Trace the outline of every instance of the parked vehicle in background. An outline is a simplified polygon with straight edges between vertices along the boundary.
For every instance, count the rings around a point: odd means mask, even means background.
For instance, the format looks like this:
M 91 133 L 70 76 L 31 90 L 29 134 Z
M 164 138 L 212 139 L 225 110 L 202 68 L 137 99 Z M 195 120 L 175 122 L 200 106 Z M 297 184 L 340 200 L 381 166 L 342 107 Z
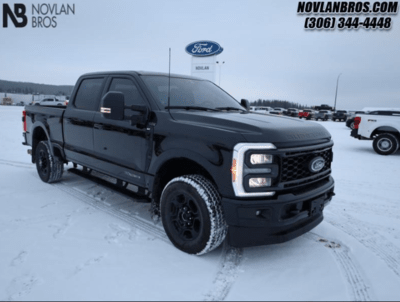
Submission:
M 16 106 L 25 106 L 24 102 L 18 102 L 20 103 L 16 103 Z
M 323 104 L 319 106 L 314 106 L 312 107 L 313 109 L 318 111 L 323 110 L 334 111 L 334 108 L 326 104 Z
M 334 121 L 338 120 L 339 121 L 346 121 L 347 119 L 347 113 L 348 115 L 347 111 L 343 110 L 339 110 L 335 112 L 332 115 L 332 120 Z
M 46 98 L 42 100 L 37 102 L 34 102 L 34 105 L 49 106 L 66 106 L 66 101 L 62 101 L 56 98 Z
M 331 175 L 331 165 L 333 157 L 331 135 L 323 126 L 290 118 L 257 114 L 249 111 L 249 102 L 243 99 L 240 103 L 212 82 L 194 77 L 146 72 L 116 72 L 92 73 L 81 76 L 75 86 L 70 102 L 67 107 L 51 106 L 27 106 L 23 114 L 24 144 L 33 148 L 28 151 L 42 181 L 48 183 L 59 181 L 62 177 L 64 166 L 68 162 L 101 172 L 114 178 L 124 187 L 132 184 L 138 188 L 138 194 L 152 204 L 152 214 L 161 216 L 162 224 L 168 237 L 177 248 L 187 253 L 201 255 L 218 247 L 227 236 L 229 245 L 241 247 L 280 243 L 293 239 L 313 229 L 323 220 L 323 211 L 334 195 L 334 181 Z M 170 100 L 167 95 L 170 87 Z
M 351 114 L 347 119 L 346 122 L 346 126 L 351 129 L 354 129 L 354 120 L 357 114 L 364 114 L 367 112 L 361 111 L 356 111 L 356 112 Z
M 373 140 L 373 147 L 376 153 L 383 155 L 390 155 L 398 151 L 400 147 L 400 111 L 374 111 L 367 114 L 359 115 L 355 116 L 355 123 L 354 128 L 351 132 L 351 136 L 360 140 Z
M 321 110 L 317 112 L 311 114 L 310 118 L 313 119 L 317 120 L 315 121 L 321 120 L 326 121 L 330 119 L 332 119 L 332 113 L 330 111 L 326 110 Z
M 265 106 L 261 107 L 252 107 L 255 108 L 251 111 L 259 113 L 263 113 L 267 114 L 271 112 L 270 111 L 274 110 L 273 109 L 272 107 L 268 107 Z
M 298 109 L 294 108 L 290 108 L 286 110 L 283 113 L 284 115 L 294 117 L 298 117 L 299 111 Z
M 305 119 L 309 120 L 311 119 L 311 115 L 315 113 L 315 110 L 309 109 L 305 109 L 302 111 L 298 113 L 300 114 L 298 114 L 300 119 L 306 118 Z
M 283 114 L 286 109 L 278 107 L 274 107 L 276 108 L 273 108 L 273 110 L 269 112 L 270 114 L 277 115 L 283 115 Z

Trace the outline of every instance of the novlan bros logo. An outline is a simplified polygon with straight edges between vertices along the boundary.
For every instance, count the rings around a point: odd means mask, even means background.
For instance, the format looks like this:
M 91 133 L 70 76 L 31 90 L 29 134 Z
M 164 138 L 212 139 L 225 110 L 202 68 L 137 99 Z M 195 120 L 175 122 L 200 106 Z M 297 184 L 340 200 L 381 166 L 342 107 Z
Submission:
M 31 19 L 32 28 L 53 28 L 57 27 L 57 16 L 62 15 L 75 15 L 75 4 L 59 4 L 32 4 L 32 8 Z M 21 28 L 26 27 L 29 22 L 29 19 L 27 15 L 27 10 L 24 4 L 17 3 L 12 5 L 7 4 L 3 4 L 2 8 L 3 28 L 8 28 L 10 19 L 16 28 Z
M 16 28 L 19 28 L 24 27 L 28 24 L 28 20 L 26 14 L 26 8 L 24 4 L 14 4 L 14 12 L 13 12 L 8 4 L 3 4 L 3 28 L 7 28 L 8 26 L 8 17 L 10 18 Z M 17 19 L 18 18 L 22 19 L 20 23 Z

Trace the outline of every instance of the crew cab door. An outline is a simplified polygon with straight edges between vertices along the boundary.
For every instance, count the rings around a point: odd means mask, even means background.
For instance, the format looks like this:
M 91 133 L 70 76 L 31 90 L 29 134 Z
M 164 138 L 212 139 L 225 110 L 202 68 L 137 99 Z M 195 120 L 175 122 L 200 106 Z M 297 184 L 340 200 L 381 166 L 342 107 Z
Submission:
M 64 138 L 64 149 L 68 160 L 87 166 L 91 167 L 94 165 L 93 150 L 93 121 L 96 110 L 97 110 L 105 80 L 105 77 L 98 77 L 94 78 L 85 78 L 78 84 L 79 86 L 73 97 L 72 102 L 65 111 L 63 120 Z
M 104 118 L 100 112 L 100 107 L 94 116 L 94 147 L 95 155 L 102 161 L 98 163 L 97 169 L 120 179 L 139 186 L 145 186 L 144 174 L 146 165 L 148 130 L 139 128 L 135 125 L 131 125 L 130 120 L 117 121 Z M 107 81 L 107 86 L 106 93 L 110 91 L 121 92 L 124 94 L 125 104 L 127 106 L 136 105 L 149 106 L 144 96 L 136 82 L 133 78 L 125 76 L 114 76 Z M 125 117 L 137 114 L 129 109 L 125 109 Z

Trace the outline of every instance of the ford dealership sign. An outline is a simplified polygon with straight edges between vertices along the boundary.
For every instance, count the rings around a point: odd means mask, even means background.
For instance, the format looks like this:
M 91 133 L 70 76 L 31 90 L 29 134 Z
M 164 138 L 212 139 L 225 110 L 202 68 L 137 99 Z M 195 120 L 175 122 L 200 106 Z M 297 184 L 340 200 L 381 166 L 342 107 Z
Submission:
M 221 53 L 222 53 L 223 49 L 218 43 L 210 41 L 197 41 L 199 42 L 194 42 L 190 44 L 186 47 L 186 52 L 191 55 L 196 56 L 206 56 L 217 55 Z

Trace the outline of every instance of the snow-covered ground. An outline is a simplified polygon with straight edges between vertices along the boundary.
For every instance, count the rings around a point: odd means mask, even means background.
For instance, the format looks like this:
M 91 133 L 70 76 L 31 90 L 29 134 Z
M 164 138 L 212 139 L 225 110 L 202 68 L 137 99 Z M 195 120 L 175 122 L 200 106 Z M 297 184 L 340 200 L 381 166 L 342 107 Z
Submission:
M 235 249 L 225 245 L 210 254 L 199 257 L 186 255 L 173 247 L 168 241 L 160 225 L 150 220 L 147 204 L 137 202 L 71 173 L 65 172 L 62 182 L 52 185 L 41 182 L 22 142 L 21 107 L 0 107 L 0 300 L 238 300 L 400 300 L 400 153 L 387 157 L 375 155 L 370 141 L 357 141 L 349 136 L 350 132 L 343 123 L 321 122 L 331 133 L 335 141 L 333 170 L 337 194 L 325 212 L 325 221 L 309 233 L 285 244 L 243 249 Z

